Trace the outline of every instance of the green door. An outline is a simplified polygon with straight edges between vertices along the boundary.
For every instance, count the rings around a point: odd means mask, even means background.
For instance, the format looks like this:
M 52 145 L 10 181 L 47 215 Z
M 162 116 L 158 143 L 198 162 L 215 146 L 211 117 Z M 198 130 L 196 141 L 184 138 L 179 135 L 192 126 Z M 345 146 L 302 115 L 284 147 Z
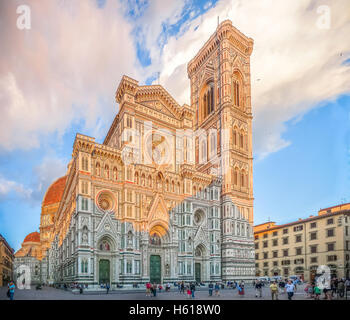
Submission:
M 99 263 L 99 283 L 107 284 L 108 282 L 110 285 L 110 261 L 108 260 L 100 260 Z
M 195 263 L 195 278 L 196 282 L 200 283 L 201 281 L 201 264 L 199 263 Z
M 150 282 L 153 283 L 160 284 L 161 282 L 161 257 L 158 255 L 151 255 L 150 258 Z

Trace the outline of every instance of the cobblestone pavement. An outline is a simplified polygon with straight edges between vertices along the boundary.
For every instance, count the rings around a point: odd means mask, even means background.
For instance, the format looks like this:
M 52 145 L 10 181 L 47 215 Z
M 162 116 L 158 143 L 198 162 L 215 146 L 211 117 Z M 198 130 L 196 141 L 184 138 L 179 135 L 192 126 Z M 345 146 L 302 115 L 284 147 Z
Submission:
M 146 297 L 145 293 L 137 292 L 127 292 L 113 291 L 108 294 L 104 293 L 94 293 L 74 294 L 70 291 L 66 291 L 49 287 L 45 287 L 41 290 L 35 290 L 34 287 L 30 290 L 16 290 L 14 298 L 17 300 L 183 300 L 190 301 L 186 295 L 178 293 L 176 289 L 173 289 L 169 292 L 165 292 L 157 293 L 157 297 Z M 263 294 L 262 298 L 255 298 L 255 289 L 251 287 L 247 287 L 244 297 L 239 296 L 236 289 L 225 289 L 220 291 L 220 296 L 208 297 L 208 290 L 202 289 L 195 292 L 195 300 L 271 300 L 269 288 L 263 288 Z M 298 290 L 294 295 L 293 300 L 312 300 L 306 297 L 304 290 L 304 286 L 298 286 Z M 0 287 L 0 300 L 4 300 L 7 299 L 6 295 L 7 287 Z M 287 295 L 284 293 L 278 295 L 280 300 L 287 300 Z

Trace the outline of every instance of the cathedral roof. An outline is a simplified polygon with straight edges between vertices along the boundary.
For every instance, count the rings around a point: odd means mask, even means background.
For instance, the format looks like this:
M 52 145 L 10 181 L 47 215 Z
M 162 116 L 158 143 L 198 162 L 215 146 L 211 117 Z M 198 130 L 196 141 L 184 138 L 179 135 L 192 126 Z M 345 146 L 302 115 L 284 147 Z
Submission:
M 67 176 L 65 176 L 58 179 L 53 183 L 50 186 L 47 190 L 42 203 L 43 206 L 49 205 L 60 202 L 61 198 L 62 198 L 65 186 Z
M 25 243 L 26 242 L 40 242 L 40 233 L 36 232 L 31 232 L 33 233 L 28 234 L 25 238 L 23 242 Z

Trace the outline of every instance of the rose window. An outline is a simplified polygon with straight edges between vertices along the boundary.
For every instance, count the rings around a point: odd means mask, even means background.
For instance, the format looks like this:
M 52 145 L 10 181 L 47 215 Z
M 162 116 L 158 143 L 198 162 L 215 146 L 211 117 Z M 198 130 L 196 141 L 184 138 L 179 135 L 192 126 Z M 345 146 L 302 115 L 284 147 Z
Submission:
M 97 204 L 100 209 L 104 211 L 112 211 L 114 208 L 114 199 L 112 195 L 106 192 L 102 192 L 104 193 L 100 193 L 97 198 Z

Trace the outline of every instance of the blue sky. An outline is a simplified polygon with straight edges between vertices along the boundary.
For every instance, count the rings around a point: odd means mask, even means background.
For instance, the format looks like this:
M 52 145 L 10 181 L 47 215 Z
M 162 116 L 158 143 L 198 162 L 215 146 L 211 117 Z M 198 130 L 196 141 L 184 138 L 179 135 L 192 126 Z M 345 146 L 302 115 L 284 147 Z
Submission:
M 0 67 L 0 106 L 3 115 L 0 125 L 0 232 L 17 251 L 26 234 L 39 229 L 41 201 L 46 189 L 55 179 L 64 174 L 71 155 L 75 134 L 79 132 L 95 137 L 101 143 L 118 109 L 114 99 L 114 93 L 122 74 L 128 74 L 146 85 L 158 80 L 181 103 L 189 103 L 189 83 L 187 77 L 186 64 L 215 30 L 218 15 L 221 20 L 229 18 L 237 28 L 254 39 L 254 50 L 252 58 L 252 97 L 253 107 L 255 224 L 265 222 L 268 218 L 281 224 L 316 213 L 318 209 L 344 202 L 350 202 L 350 136 L 349 132 L 350 110 L 349 67 L 350 47 L 338 38 L 348 34 L 349 26 L 344 22 L 325 30 L 309 27 L 317 17 L 313 1 L 303 4 L 295 4 L 292 0 L 276 7 L 271 14 L 266 0 L 242 1 L 191 1 L 166 3 L 162 1 L 86 1 L 73 5 L 68 1 L 58 0 L 42 7 L 32 5 L 31 9 L 34 16 L 49 15 L 49 27 L 42 21 L 32 20 L 35 33 L 30 30 L 20 32 L 15 29 L 16 7 L 21 1 L 8 4 L 0 15 L 0 19 L 6 27 L 0 31 L 0 41 L 8 44 L 0 56 L 5 65 Z M 331 9 L 334 20 L 341 21 L 343 10 L 340 5 Z M 18 56 L 27 68 L 21 68 L 14 56 Z M 280 25 L 280 35 L 273 26 L 273 22 Z M 89 19 L 94 19 L 96 25 L 88 24 Z M 296 29 L 291 34 L 290 26 Z

